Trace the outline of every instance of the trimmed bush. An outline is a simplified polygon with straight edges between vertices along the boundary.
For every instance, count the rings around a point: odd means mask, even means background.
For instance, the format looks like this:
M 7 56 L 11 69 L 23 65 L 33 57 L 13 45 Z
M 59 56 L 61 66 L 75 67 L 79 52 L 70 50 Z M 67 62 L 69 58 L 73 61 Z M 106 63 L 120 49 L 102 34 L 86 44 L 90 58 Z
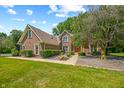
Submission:
M 66 54 L 68 58 L 69 57 L 72 55 L 71 52 L 67 52 Z
M 25 50 L 21 50 L 20 53 L 21 56 L 25 56 Z
M 14 48 L 11 50 L 12 56 L 19 56 L 19 51 Z
M 59 50 L 53 50 L 48 49 L 40 51 L 40 55 L 45 58 L 50 57 L 57 55 L 58 55 L 62 52 Z
M 71 55 L 74 55 L 75 54 L 74 51 L 71 51 Z
M 20 51 L 21 56 L 30 57 L 34 56 L 33 55 L 33 51 L 31 50 L 24 50 Z
M 28 57 L 32 57 L 33 55 L 33 51 L 31 50 L 26 50 L 25 52 L 25 56 Z
M 83 52 L 79 52 L 78 55 L 81 56 L 85 56 L 87 55 Z

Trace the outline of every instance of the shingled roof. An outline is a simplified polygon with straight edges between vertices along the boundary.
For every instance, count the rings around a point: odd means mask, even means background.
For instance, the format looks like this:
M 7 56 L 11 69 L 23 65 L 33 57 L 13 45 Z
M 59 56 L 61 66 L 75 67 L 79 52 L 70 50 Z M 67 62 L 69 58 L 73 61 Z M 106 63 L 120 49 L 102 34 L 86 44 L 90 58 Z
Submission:
M 55 45 L 59 45 L 59 40 L 57 39 L 58 38 L 45 32 L 40 29 L 37 28 L 33 26 L 28 24 L 27 26 L 34 32 L 35 32 L 35 33 L 37 36 L 41 41 L 43 43 Z

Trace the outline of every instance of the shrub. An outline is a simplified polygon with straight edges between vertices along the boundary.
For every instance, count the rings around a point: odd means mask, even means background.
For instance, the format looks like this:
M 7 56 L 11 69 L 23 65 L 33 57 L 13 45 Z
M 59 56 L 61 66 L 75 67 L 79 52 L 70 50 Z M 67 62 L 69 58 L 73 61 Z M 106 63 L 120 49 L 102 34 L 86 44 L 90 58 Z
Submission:
M 71 52 L 67 52 L 66 54 L 68 58 L 69 57 L 72 55 Z
M 40 55 L 45 58 L 50 57 L 57 55 L 58 55 L 62 52 L 59 50 L 53 50 L 48 49 L 40 51 Z
M 94 56 L 98 56 L 102 54 L 98 51 L 96 51 L 92 52 L 93 57 Z
M 28 57 L 32 57 L 33 55 L 33 51 L 31 50 L 25 50 L 25 56 Z
M 11 53 L 11 48 L 4 48 L 3 51 L 3 53 Z
M 75 54 L 74 51 L 71 51 L 71 55 L 74 55 Z
M 19 56 L 19 51 L 14 48 L 11 50 L 12 56 Z
M 80 56 L 84 56 L 87 55 L 83 52 L 79 52 L 78 55 Z
M 25 50 L 21 50 L 20 53 L 21 56 L 25 56 Z
M 30 57 L 34 56 L 33 55 L 33 51 L 31 50 L 24 50 L 20 51 L 21 56 Z
M 7 53 L 11 53 L 11 51 L 12 53 L 11 48 L 1 47 L 0 49 L 0 53 L 4 53 L 3 54 Z

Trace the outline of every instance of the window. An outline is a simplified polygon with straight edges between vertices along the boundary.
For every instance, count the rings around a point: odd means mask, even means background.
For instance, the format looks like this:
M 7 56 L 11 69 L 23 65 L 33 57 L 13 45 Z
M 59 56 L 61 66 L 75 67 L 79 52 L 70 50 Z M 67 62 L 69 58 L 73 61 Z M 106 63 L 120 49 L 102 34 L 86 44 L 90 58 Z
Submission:
M 32 31 L 28 31 L 28 37 L 31 38 L 32 38 Z
M 36 51 L 35 49 L 36 53 L 37 55 L 39 50 L 38 45 L 37 44 L 36 46 L 35 44 Z
M 68 38 L 69 37 L 65 36 L 64 35 L 63 42 L 68 42 Z

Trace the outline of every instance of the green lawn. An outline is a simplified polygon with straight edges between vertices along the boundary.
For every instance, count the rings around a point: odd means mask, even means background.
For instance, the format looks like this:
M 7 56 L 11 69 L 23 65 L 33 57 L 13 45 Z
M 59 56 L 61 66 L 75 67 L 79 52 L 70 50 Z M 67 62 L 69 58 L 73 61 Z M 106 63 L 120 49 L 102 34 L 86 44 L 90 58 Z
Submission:
M 1 57 L 3 58 L 0 58 L 0 87 L 78 87 L 76 88 L 81 87 L 124 87 L 124 72 L 120 72 L 107 70 L 91 68 L 83 67 L 79 67 L 75 66 L 58 64 L 54 63 L 48 63 L 42 62 L 28 61 L 13 59 L 5 58 Z
M 124 57 L 124 53 L 110 53 L 110 55 L 120 57 Z

